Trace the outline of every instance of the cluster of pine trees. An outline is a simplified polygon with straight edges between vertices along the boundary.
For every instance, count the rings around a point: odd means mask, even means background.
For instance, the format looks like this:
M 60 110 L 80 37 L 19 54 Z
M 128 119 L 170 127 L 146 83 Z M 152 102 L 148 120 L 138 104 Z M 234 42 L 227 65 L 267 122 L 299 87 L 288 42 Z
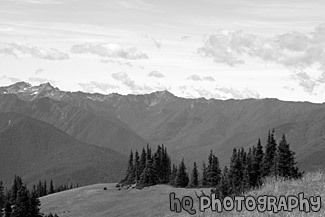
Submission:
M 230 163 L 229 170 L 227 166 L 219 176 L 219 182 L 214 186 L 213 192 L 218 194 L 221 198 L 226 196 L 244 193 L 250 189 L 258 187 L 263 183 L 263 179 L 270 176 L 277 177 L 281 177 L 287 179 L 297 179 L 302 177 L 303 173 L 299 171 L 295 161 L 294 152 L 290 149 L 290 145 L 286 140 L 285 134 L 283 135 L 278 145 L 274 137 L 274 131 L 269 132 L 267 142 L 264 151 L 259 138 L 257 145 L 249 148 L 248 153 L 242 149 L 238 150 L 234 148 Z
M 40 180 L 37 185 L 33 185 L 33 191 L 35 191 L 38 197 L 41 197 L 55 193 L 68 190 L 75 188 L 75 187 L 72 183 L 69 185 L 56 185 L 58 186 L 54 187 L 53 181 L 51 178 L 50 183 L 48 187 L 46 180 L 42 181 Z M 78 189 L 78 184 L 76 186 Z
M 171 162 L 170 158 L 167 152 L 167 148 L 159 145 L 156 152 L 154 154 L 149 146 L 143 149 L 140 156 L 137 150 L 134 155 L 132 151 L 131 151 L 128 163 L 127 171 L 126 176 L 120 183 L 123 185 L 134 184 L 136 183 L 138 188 L 160 184 L 168 184 L 170 175 Z
M 14 182 L 10 190 L 5 194 L 3 184 L 0 180 L 0 216 L 7 217 L 44 217 L 44 216 L 40 211 L 40 205 L 39 194 L 41 194 L 41 191 L 44 191 L 44 183 L 38 187 L 34 186 L 32 191 L 28 190 L 27 187 L 19 176 L 15 176 Z M 45 215 L 45 217 L 58 217 L 56 214 L 51 214 L 49 215 Z
M 152 155 L 148 145 L 147 150 L 143 149 L 140 158 L 137 151 L 134 156 L 131 150 L 126 177 L 120 182 L 123 184 L 135 184 L 141 187 L 149 186 L 159 184 L 169 184 L 175 187 L 188 187 L 192 188 L 201 187 L 207 187 L 212 188 L 212 192 L 216 193 L 220 198 L 231 195 L 237 195 L 245 192 L 250 189 L 258 187 L 263 183 L 263 179 L 270 176 L 281 177 L 288 179 L 294 179 L 301 178 L 302 174 L 296 165 L 294 153 L 290 148 L 290 144 L 286 140 L 285 134 L 283 135 L 279 143 L 277 143 L 274 137 L 274 130 L 269 132 L 266 144 L 264 148 L 261 144 L 261 140 L 259 138 L 257 145 L 252 147 L 247 152 L 243 149 L 234 149 L 230 161 L 230 165 L 221 170 L 217 156 L 211 151 L 208 157 L 207 164 L 203 162 L 201 174 L 199 174 L 196 162 L 194 162 L 192 171 L 189 176 L 186 170 L 186 166 L 183 159 L 178 167 L 171 163 L 167 150 L 163 145 L 158 147 L 157 151 Z

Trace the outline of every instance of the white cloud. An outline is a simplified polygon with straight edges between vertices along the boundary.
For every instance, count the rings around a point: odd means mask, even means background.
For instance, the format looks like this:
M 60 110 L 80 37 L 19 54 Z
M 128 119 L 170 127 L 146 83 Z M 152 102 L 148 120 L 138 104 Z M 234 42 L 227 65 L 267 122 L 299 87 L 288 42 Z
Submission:
M 198 81 L 205 81 L 214 82 L 215 80 L 213 77 L 209 76 L 207 76 L 201 77 L 195 74 L 192 75 L 188 77 L 187 76 L 187 80 Z
M 259 93 L 253 90 L 246 88 L 238 88 L 220 86 L 213 89 L 208 89 L 204 87 L 200 86 L 199 87 L 184 85 L 178 87 L 178 88 L 184 96 L 192 98 L 201 97 L 208 99 L 214 98 L 215 99 L 226 99 L 233 98 L 237 99 L 254 98 L 260 98 L 260 97 Z
M 206 76 L 202 78 L 204 79 L 202 80 L 211 81 L 209 82 L 213 82 L 216 80 L 212 77 L 210 76 Z
M 121 46 L 117 44 L 103 43 L 96 43 L 98 44 L 90 43 L 83 43 L 85 44 L 81 44 L 73 45 L 70 50 L 72 53 L 79 54 L 88 53 L 100 56 L 101 57 L 113 58 L 134 59 L 132 60 L 139 59 L 148 59 L 148 58 L 147 54 L 140 51 L 135 47 L 130 48 L 125 50 Z
M 187 80 L 199 81 L 203 80 L 199 77 L 201 76 L 196 75 L 192 75 L 188 77 Z
M 267 38 L 263 38 L 253 34 L 248 34 L 241 31 L 220 30 L 216 33 L 209 36 L 205 39 L 203 46 L 198 49 L 198 53 L 204 56 L 213 58 L 214 61 L 218 63 L 223 63 L 232 66 L 245 63 L 245 57 L 248 56 L 260 59 L 267 62 L 273 62 L 288 67 L 303 69 L 311 66 L 314 64 L 320 64 L 323 69 L 325 65 L 325 24 L 315 27 L 315 31 L 307 34 L 296 32 L 291 32 Z
M 35 74 L 40 74 L 44 72 L 44 69 L 37 69 L 35 72 Z
M 101 59 L 100 62 L 103 63 L 111 63 L 119 65 L 123 66 L 121 65 L 123 65 L 131 67 L 133 67 L 133 65 L 128 61 L 124 61 L 113 59 Z
M 260 97 L 259 93 L 253 90 L 247 88 L 243 89 L 237 89 L 230 87 L 216 87 L 215 90 L 227 95 L 227 98 L 243 99 L 248 98 L 256 98 L 256 99 L 260 98 Z
M 291 77 L 294 79 L 298 81 L 300 86 L 304 89 L 307 93 L 312 94 L 316 86 L 318 85 L 316 81 L 312 78 L 305 72 L 302 72 L 295 74 Z
M 82 87 L 85 92 L 92 92 L 90 93 L 99 92 L 106 93 L 111 90 L 116 90 L 120 88 L 116 85 L 109 84 L 107 83 L 103 83 L 95 81 L 92 81 L 88 83 L 79 83 L 78 85 Z
M 69 59 L 69 55 L 58 50 L 54 48 L 45 48 L 32 46 L 22 45 L 14 43 L 0 42 L 0 54 L 16 56 L 14 57 L 19 58 L 27 55 L 31 56 L 35 58 L 50 60 L 64 60 Z
M 236 49 L 231 49 L 232 42 L 233 38 L 233 34 L 229 35 L 229 33 L 224 31 L 219 31 L 219 32 L 213 35 L 208 36 L 205 40 L 204 45 L 200 48 L 198 49 L 198 53 L 206 57 L 212 57 L 215 63 L 223 63 L 228 65 L 233 66 L 240 64 L 242 64 L 245 62 L 237 57 L 236 56 Z
M 150 37 L 146 35 L 143 37 L 150 39 L 158 49 L 161 49 L 162 45 L 162 43 L 154 38 L 152 37 Z
M 145 85 L 140 85 L 135 83 L 135 81 L 130 78 L 127 73 L 123 72 L 112 73 L 111 77 L 117 81 L 120 81 L 123 85 L 127 87 L 134 93 L 152 92 L 153 90 L 153 88 L 149 86 Z
M 35 77 L 31 77 L 27 79 L 29 80 L 28 81 L 33 83 L 37 83 L 40 84 L 49 82 L 50 83 L 55 86 L 55 84 L 56 82 L 52 80 L 46 79 L 48 78 Z
M 157 71 L 153 71 L 149 73 L 148 76 L 149 77 L 161 78 L 165 77 L 161 72 Z
M 314 29 L 314 31 L 307 33 L 303 33 L 295 31 L 277 35 L 271 37 L 265 38 L 252 34 L 245 33 L 242 31 L 238 31 L 220 30 L 213 34 L 206 37 L 203 46 L 198 49 L 198 53 L 206 57 L 210 57 L 217 63 L 222 63 L 230 66 L 234 66 L 245 63 L 249 59 L 248 57 L 263 61 L 277 64 L 291 70 L 293 79 L 297 81 L 299 85 L 303 88 L 305 92 L 312 94 L 316 86 L 325 82 L 325 24 L 321 24 Z M 320 76 L 316 79 L 315 75 L 311 76 L 309 74 L 315 70 L 315 66 L 317 72 L 322 72 Z
M 7 80 L 11 82 L 12 83 L 16 83 L 22 81 L 21 79 L 15 77 L 5 76 L 1 76 L 0 79 L 3 80 Z

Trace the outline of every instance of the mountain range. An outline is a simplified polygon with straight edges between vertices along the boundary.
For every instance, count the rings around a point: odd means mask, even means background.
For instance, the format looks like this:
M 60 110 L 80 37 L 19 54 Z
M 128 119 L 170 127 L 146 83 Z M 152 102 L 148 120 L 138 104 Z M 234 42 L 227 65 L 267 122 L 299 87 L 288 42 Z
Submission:
M 40 180 L 48 180 L 52 179 L 56 184 L 66 184 L 71 183 L 75 186 L 78 185 L 85 185 L 95 182 L 112 182 L 123 175 L 125 168 L 124 163 L 128 159 L 123 155 L 110 149 L 87 144 L 79 141 L 70 136 L 66 133 L 42 121 L 37 120 L 18 113 L 9 112 L 7 113 L 0 113 L 0 168 L 1 180 L 7 185 L 15 175 L 23 175 L 24 179 L 28 183 L 34 183 Z
M 139 150 L 148 143 L 154 147 L 159 144 L 164 144 L 176 162 L 184 158 L 188 165 L 194 161 L 200 164 L 206 159 L 211 149 L 218 157 L 222 166 L 228 164 L 229 158 L 234 147 L 242 147 L 247 148 L 257 144 L 258 137 L 265 144 L 268 132 L 274 128 L 277 141 L 285 133 L 293 151 L 294 150 L 301 169 L 308 171 L 323 169 L 325 165 L 325 104 L 319 104 L 307 102 L 291 102 L 270 98 L 265 99 L 223 100 L 199 98 L 191 99 L 178 97 L 167 91 L 161 91 L 139 95 L 122 95 L 115 93 L 106 95 L 97 93 L 91 93 L 63 91 L 47 83 L 35 87 L 23 81 L 12 85 L 0 88 L 0 112 L 15 112 L 49 124 L 77 140 L 81 142 L 110 149 L 125 157 L 133 150 Z

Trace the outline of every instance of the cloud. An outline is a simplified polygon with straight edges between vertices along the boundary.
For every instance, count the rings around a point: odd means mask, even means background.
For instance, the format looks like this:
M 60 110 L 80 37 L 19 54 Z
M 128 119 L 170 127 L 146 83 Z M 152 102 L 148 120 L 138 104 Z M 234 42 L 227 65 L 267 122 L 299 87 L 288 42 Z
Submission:
M 55 83 L 55 81 L 44 78 L 38 77 L 32 77 L 28 78 L 28 81 L 31 82 L 39 83 L 40 84 L 49 82 L 50 83 L 55 86 L 56 81 Z
M 158 49 L 161 49 L 162 45 L 162 43 L 158 41 L 153 38 L 152 37 L 153 42 Z
M 207 81 L 214 82 L 215 80 L 213 77 L 209 76 L 201 77 L 197 75 L 194 74 L 190 76 L 186 79 L 188 80 L 197 81 Z
M 153 71 L 149 73 L 148 76 L 149 77 L 161 78 L 165 77 L 161 72 L 157 71 Z
M 204 79 L 202 80 L 211 81 L 209 82 L 213 82 L 216 80 L 212 77 L 210 76 L 206 76 L 202 78 Z
M 78 83 L 78 85 L 82 87 L 85 92 L 103 92 L 105 93 L 111 90 L 115 90 L 120 88 L 116 85 L 112 85 L 107 83 L 103 83 L 95 81 L 92 81 L 88 83 Z
M 161 49 L 162 45 L 162 43 L 158 41 L 154 38 L 147 35 L 144 35 L 144 37 L 152 41 L 157 48 L 160 49 Z
M 8 80 L 13 83 L 16 83 L 22 81 L 21 79 L 14 77 L 5 76 L 1 76 L 0 79 L 3 80 Z
M 37 69 L 35 72 L 35 74 L 40 74 L 44 72 L 44 69 Z
M 213 34 L 206 37 L 202 47 L 198 48 L 197 52 L 203 56 L 212 58 L 217 63 L 222 63 L 230 66 L 234 66 L 245 63 L 244 59 L 248 56 L 251 57 L 261 59 L 266 62 L 270 62 L 297 69 L 303 69 L 311 66 L 314 64 L 320 64 L 320 69 L 325 70 L 325 23 L 316 27 L 314 31 L 309 33 L 291 32 L 274 36 L 269 38 L 263 38 L 253 34 L 248 34 L 241 31 L 220 30 Z
M 202 97 L 208 99 L 212 99 L 210 98 L 217 99 L 229 99 L 233 98 L 237 99 L 256 98 L 256 99 L 260 98 L 260 96 L 258 92 L 246 88 L 244 89 L 238 89 L 230 87 L 216 87 L 215 89 L 211 90 L 201 86 L 197 87 L 193 86 L 182 85 L 177 88 L 181 91 L 181 93 L 187 97 L 193 98 Z
M 245 33 L 241 31 L 220 30 L 213 34 L 206 37 L 202 47 L 198 48 L 197 52 L 202 56 L 212 58 L 215 62 L 225 64 L 231 66 L 235 66 L 240 64 L 244 64 L 247 57 L 258 59 L 263 61 L 277 64 L 285 67 L 293 71 L 292 78 L 297 81 L 300 86 L 309 94 L 313 93 L 315 87 L 321 83 L 325 83 L 325 24 L 322 24 L 314 28 L 313 32 L 303 33 L 294 31 L 283 34 L 275 35 L 273 37 L 265 38 L 252 34 Z M 314 77 L 310 77 L 307 73 L 309 69 L 313 69 L 316 67 L 322 73 L 318 78 Z M 304 72 L 302 73 L 297 73 L 297 71 Z
M 197 75 L 192 75 L 188 77 L 187 80 L 199 81 L 203 80 Z
M 209 57 L 213 58 L 214 62 L 218 63 L 222 63 L 226 64 L 230 66 L 236 66 L 234 65 L 244 64 L 244 61 L 236 56 L 236 49 L 231 49 L 232 44 L 233 42 L 234 34 L 229 35 L 228 32 L 223 31 L 219 31 L 219 32 L 213 35 L 208 36 L 205 40 L 204 45 L 197 50 L 198 54 L 199 54 L 205 57 Z M 237 31 L 236 34 L 238 34 Z
M 128 67 L 133 67 L 133 66 L 130 62 L 126 61 L 123 61 L 111 59 L 101 59 L 100 62 L 105 63 L 111 63 L 121 65 L 130 66 Z
M 207 99 L 212 99 L 210 98 L 217 99 L 225 99 L 226 97 L 218 93 L 214 92 L 212 92 L 203 88 L 194 88 L 194 90 L 199 96 Z
M 73 53 L 77 54 L 81 54 L 88 53 L 100 56 L 101 57 L 112 58 L 133 59 L 133 60 L 140 59 L 148 59 L 148 55 L 138 50 L 138 49 L 134 47 L 124 50 L 121 46 L 117 44 L 103 43 L 96 43 L 98 44 L 90 43 L 85 43 L 83 44 L 77 44 L 72 46 L 70 50 Z
M 14 43 L 0 42 L 0 54 L 9 55 L 11 55 L 17 58 L 19 58 L 27 55 L 31 56 L 35 58 L 50 60 L 64 60 L 69 59 L 69 55 L 58 50 L 54 48 L 47 48 L 37 47 L 33 46 L 21 45 Z
M 127 73 L 123 72 L 112 73 L 111 77 L 117 81 L 121 82 L 124 86 L 128 87 L 134 93 L 148 92 L 152 92 L 153 90 L 154 89 L 146 85 L 139 85 L 135 83 L 135 81 L 130 78 Z
M 243 99 L 250 98 L 254 98 L 259 99 L 260 97 L 259 93 L 253 90 L 248 89 L 246 88 L 241 90 L 230 87 L 216 87 L 215 90 L 222 93 L 227 95 L 227 98 Z
M 300 86 L 304 89 L 304 91 L 310 94 L 312 94 L 314 90 L 314 88 L 318 85 L 316 81 L 312 78 L 305 72 L 302 72 L 295 74 L 291 77 L 294 79 L 298 81 Z

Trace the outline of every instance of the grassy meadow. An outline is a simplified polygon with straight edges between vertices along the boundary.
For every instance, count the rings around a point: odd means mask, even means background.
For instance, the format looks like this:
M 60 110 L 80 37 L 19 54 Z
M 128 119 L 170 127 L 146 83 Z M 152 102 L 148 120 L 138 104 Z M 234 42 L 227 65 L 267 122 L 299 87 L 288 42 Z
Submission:
M 198 206 L 199 200 L 195 195 L 195 191 L 199 193 L 202 191 L 209 192 L 209 189 L 195 189 L 175 188 L 165 185 L 160 185 L 147 188 L 140 190 L 135 189 L 121 190 L 120 191 L 115 188 L 115 184 L 100 184 L 83 187 L 63 192 L 58 193 L 41 198 L 41 211 L 44 213 L 56 213 L 61 217 L 113 217 L 118 216 L 125 217 L 142 216 L 140 217 L 157 216 L 167 217 L 176 216 L 191 216 L 184 210 L 180 213 L 171 212 L 169 208 L 169 194 L 175 192 L 176 197 L 189 196 L 193 197 L 194 201 L 194 207 L 198 213 L 192 216 L 202 217 L 227 216 L 240 216 L 244 217 L 261 216 L 285 216 L 300 217 L 305 216 L 312 217 L 325 216 L 324 204 L 325 200 L 325 173 L 321 172 L 307 173 L 301 180 L 286 181 L 269 178 L 261 188 L 249 192 L 246 194 L 256 197 L 263 195 L 273 195 L 277 197 L 282 196 L 297 195 L 303 191 L 305 198 L 309 198 L 309 196 L 321 196 L 322 204 L 322 209 L 318 212 L 308 212 L 310 213 L 300 212 L 297 208 L 292 212 L 278 212 L 277 214 L 267 211 L 263 213 L 256 211 L 250 212 L 246 210 L 239 212 L 235 211 L 218 213 L 210 210 L 203 212 L 199 212 Z M 107 190 L 103 190 L 106 186 Z

